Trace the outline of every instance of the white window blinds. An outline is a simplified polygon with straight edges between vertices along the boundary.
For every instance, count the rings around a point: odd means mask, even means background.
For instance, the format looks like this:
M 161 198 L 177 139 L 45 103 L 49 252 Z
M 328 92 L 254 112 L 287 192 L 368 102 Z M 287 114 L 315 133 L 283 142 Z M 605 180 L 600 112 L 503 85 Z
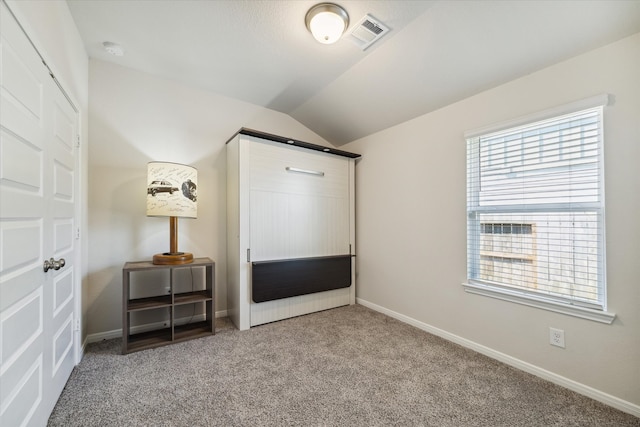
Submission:
M 518 293 L 524 296 L 600 310 L 605 310 L 604 239 L 604 210 L 602 160 L 602 105 L 497 132 L 475 135 L 467 139 L 467 201 L 468 281 L 474 284 Z

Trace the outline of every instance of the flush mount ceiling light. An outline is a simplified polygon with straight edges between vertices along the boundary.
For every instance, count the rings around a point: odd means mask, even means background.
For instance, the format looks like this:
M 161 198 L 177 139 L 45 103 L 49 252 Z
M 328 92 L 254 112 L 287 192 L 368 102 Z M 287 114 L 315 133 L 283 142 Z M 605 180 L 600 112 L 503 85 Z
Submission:
M 307 27 L 317 41 L 324 44 L 331 44 L 339 40 L 342 35 L 347 28 L 349 23 L 349 17 L 346 11 L 341 7 L 335 4 L 329 3 L 321 3 L 312 7 L 306 14 L 305 21 Z

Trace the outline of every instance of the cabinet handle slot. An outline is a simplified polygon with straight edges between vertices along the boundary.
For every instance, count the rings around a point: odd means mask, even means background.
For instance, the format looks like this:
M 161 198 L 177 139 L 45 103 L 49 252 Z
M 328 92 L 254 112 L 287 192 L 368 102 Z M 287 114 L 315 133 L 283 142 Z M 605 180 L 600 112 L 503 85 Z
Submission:
M 324 176 L 324 172 L 320 171 L 307 170 L 293 167 L 286 167 L 285 169 L 290 172 L 293 172 L 302 173 L 320 176 Z

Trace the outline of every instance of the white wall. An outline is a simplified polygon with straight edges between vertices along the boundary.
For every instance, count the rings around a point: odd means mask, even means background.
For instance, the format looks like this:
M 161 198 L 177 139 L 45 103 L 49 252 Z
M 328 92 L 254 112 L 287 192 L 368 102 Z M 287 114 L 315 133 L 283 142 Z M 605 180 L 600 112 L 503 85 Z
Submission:
M 640 33 L 629 38 L 569 60 L 394 127 L 341 147 L 363 155 L 356 167 L 357 257 L 358 299 L 449 335 L 510 358 L 578 383 L 586 393 L 593 388 L 599 396 L 640 415 L 640 223 L 640 180 L 638 173 L 640 144 Z M 605 109 L 606 250 L 607 256 L 608 309 L 618 315 L 613 325 L 606 325 L 485 297 L 465 293 L 461 285 L 466 279 L 466 160 L 464 132 L 600 94 L 609 93 L 615 95 L 615 104 Z M 549 327 L 565 329 L 566 349 L 549 346 Z
M 95 338 L 116 336 L 120 333 L 122 296 L 121 269 L 126 261 L 150 259 L 154 254 L 169 251 L 169 219 L 146 217 L 146 164 L 150 161 L 170 161 L 192 165 L 198 169 L 198 219 L 179 219 L 179 250 L 193 253 L 197 257 L 205 256 L 216 260 L 216 311 L 224 313 L 226 309 L 226 160 L 225 143 L 241 126 L 324 145 L 328 143 L 287 115 L 101 61 L 91 59 L 89 86 L 90 91 L 89 114 L 90 125 L 89 184 L 89 254 L 88 333 Z
M 78 31 L 67 5 L 66 1 L 59 0 L 43 1 L 22 1 L 8 0 L 8 5 L 39 51 L 56 77 L 79 110 L 81 140 L 80 157 L 80 190 L 82 217 L 81 229 L 82 259 L 81 265 L 82 289 L 82 302 L 86 299 L 88 284 L 86 280 L 88 255 L 87 232 L 87 172 L 88 152 L 87 148 L 88 134 L 87 118 L 88 114 L 88 101 L 89 59 Z M 86 317 L 86 304 L 81 307 L 83 318 Z M 86 321 L 83 325 L 83 338 L 86 332 Z

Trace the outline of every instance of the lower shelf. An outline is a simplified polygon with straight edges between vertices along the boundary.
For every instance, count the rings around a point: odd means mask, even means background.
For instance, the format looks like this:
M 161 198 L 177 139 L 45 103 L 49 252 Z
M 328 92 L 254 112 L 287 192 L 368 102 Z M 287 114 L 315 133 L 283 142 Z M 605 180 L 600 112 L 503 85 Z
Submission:
M 181 325 L 176 325 L 174 328 L 174 342 L 212 335 L 214 334 L 213 330 L 210 324 L 205 321 Z
M 214 331 L 211 324 L 206 321 L 202 321 L 181 325 L 175 325 L 173 333 L 173 340 L 171 333 L 171 328 L 167 328 L 129 335 L 127 347 L 125 353 L 143 350 L 157 347 L 173 343 L 207 336 L 214 335 Z
M 171 332 L 171 328 L 164 328 L 162 329 L 156 330 L 130 335 L 128 338 L 127 352 L 137 351 L 155 347 L 168 344 L 172 342 Z

